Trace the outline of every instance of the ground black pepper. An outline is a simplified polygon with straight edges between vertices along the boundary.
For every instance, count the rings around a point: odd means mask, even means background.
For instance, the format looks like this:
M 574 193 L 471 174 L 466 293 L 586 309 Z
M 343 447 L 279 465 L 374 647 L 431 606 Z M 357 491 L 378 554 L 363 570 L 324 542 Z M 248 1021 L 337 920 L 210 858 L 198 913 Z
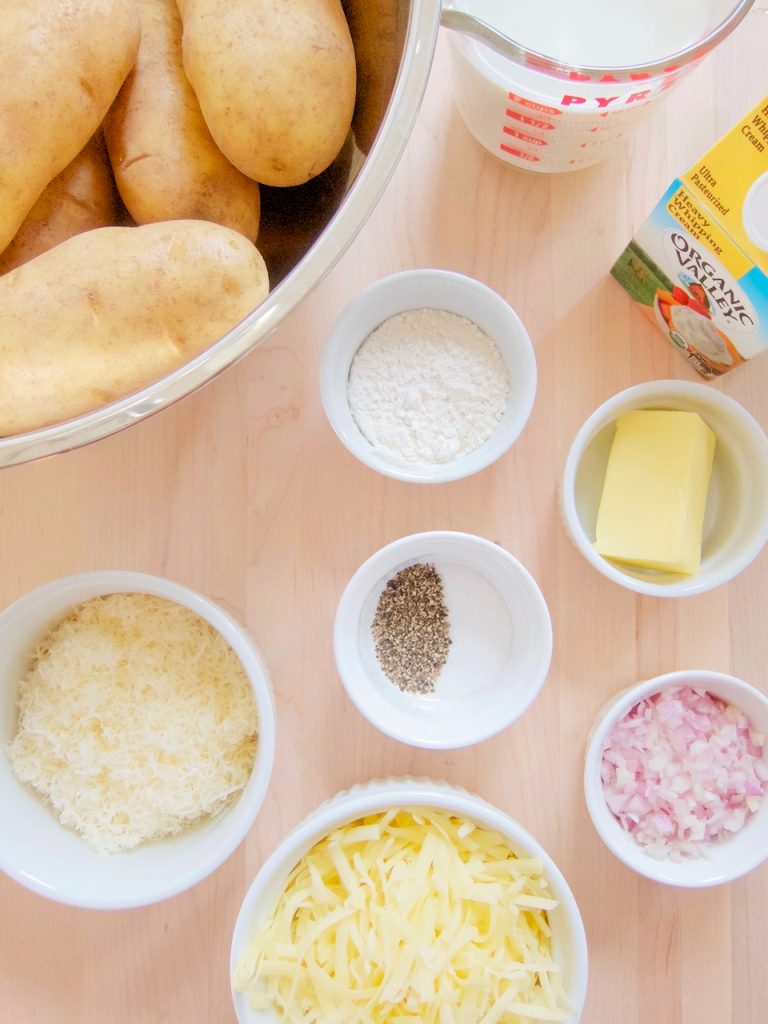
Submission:
M 434 692 L 436 680 L 445 665 L 451 640 L 447 608 L 445 604 L 442 580 L 433 564 L 418 563 L 405 568 L 389 579 L 379 599 L 372 624 L 372 632 L 377 658 L 385 675 L 404 692 L 423 694 Z

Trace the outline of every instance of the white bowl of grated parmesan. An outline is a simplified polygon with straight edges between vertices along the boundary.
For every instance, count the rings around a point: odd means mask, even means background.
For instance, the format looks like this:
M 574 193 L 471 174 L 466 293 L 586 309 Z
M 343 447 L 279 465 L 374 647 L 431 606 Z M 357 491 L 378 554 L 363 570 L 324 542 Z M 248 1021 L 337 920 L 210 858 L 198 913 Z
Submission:
M 391 275 L 370 285 L 342 311 L 327 341 L 321 363 L 320 384 L 322 400 L 329 423 L 346 448 L 365 464 L 385 475 L 414 483 L 437 483 L 461 479 L 487 467 L 507 452 L 525 427 L 535 400 L 537 377 L 535 354 L 525 327 L 511 306 L 488 286 L 466 275 L 438 269 L 415 269 Z
M 321 805 L 285 837 L 259 871 L 244 898 L 233 933 L 230 958 L 234 1005 L 239 1024 L 268 1024 L 304 1020 L 392 1024 L 403 1019 L 473 1021 L 511 1019 L 579 1024 L 586 995 L 588 968 L 587 938 L 575 899 L 553 859 L 519 823 L 479 797 L 442 782 L 411 778 L 392 778 L 355 786 Z
M 275 720 L 271 689 L 264 663 L 248 633 L 221 607 L 191 589 L 159 577 L 125 571 L 100 571 L 55 580 L 24 596 L 0 614 L 0 648 L 4 651 L 2 681 L 6 698 L 0 708 L 0 797 L 4 811 L 4 835 L 0 850 L 0 869 L 39 895 L 76 906 L 105 909 L 142 906 L 176 895 L 205 878 L 225 861 L 249 831 L 267 792 L 274 758 Z

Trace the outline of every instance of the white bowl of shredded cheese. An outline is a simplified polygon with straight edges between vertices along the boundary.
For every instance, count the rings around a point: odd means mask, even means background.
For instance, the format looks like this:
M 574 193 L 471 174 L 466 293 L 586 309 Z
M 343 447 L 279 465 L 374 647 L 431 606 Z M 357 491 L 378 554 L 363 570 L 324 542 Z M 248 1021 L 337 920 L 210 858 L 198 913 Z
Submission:
M 341 793 L 315 810 L 286 837 L 262 867 L 245 896 L 234 930 L 230 957 L 235 1008 L 239 1024 L 275 1024 L 302 1020 L 383 1024 L 402 1019 L 478 1022 L 485 1020 L 553 1021 L 578 1024 L 587 988 L 587 943 L 579 911 L 566 881 L 550 857 L 520 824 L 478 797 L 441 782 L 404 778 L 371 782 Z
M 507 451 L 525 427 L 535 400 L 537 377 L 535 354 L 525 327 L 511 306 L 489 287 L 466 275 L 438 269 L 415 269 L 391 275 L 370 285 L 345 308 L 334 325 L 323 352 L 320 379 L 321 397 L 329 423 L 347 449 L 369 467 L 398 480 L 420 483 L 438 483 L 464 478 L 490 465 Z
M 46 897 L 77 906 L 108 909 L 141 906 L 173 896 L 202 880 L 224 862 L 248 832 L 265 797 L 274 760 L 275 732 L 273 700 L 265 666 L 250 636 L 228 613 L 202 595 L 170 580 L 133 572 L 101 571 L 55 580 L 22 597 L 0 615 L 4 701 L 0 707 L 0 798 L 5 812 L 0 868 L 21 884 Z

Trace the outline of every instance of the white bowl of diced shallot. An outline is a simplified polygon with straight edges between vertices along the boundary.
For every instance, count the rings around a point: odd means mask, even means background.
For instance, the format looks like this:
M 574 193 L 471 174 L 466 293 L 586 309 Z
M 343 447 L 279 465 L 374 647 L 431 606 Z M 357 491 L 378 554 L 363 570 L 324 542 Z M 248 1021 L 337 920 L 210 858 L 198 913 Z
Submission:
M 602 710 L 588 740 L 584 776 L 585 798 L 594 826 L 607 847 L 630 868 L 651 879 L 674 886 L 694 888 L 721 884 L 747 874 L 768 857 L 768 698 L 760 690 L 733 676 L 704 670 L 686 670 L 658 676 L 623 691 Z

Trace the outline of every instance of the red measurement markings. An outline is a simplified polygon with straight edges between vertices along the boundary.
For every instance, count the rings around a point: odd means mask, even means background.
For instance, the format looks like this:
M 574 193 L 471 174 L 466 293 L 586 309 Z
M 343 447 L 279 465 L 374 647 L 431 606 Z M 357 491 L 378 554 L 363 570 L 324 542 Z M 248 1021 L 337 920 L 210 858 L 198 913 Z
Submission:
M 563 112 L 556 108 L 535 102 L 509 91 L 508 96 L 509 100 L 525 108 L 548 114 L 555 116 Z
M 528 125 L 547 131 L 554 129 L 555 126 L 550 122 L 528 116 L 512 109 L 506 109 L 506 115 L 510 118 L 516 120 Z
M 500 143 L 500 149 L 503 151 L 519 158 L 531 162 L 539 162 L 541 158 L 537 155 L 527 153 L 521 150 L 512 147 L 504 143 Z
M 532 136 L 505 125 L 502 130 L 505 134 L 521 140 L 530 144 L 538 146 L 544 146 L 548 145 L 548 140 Z

